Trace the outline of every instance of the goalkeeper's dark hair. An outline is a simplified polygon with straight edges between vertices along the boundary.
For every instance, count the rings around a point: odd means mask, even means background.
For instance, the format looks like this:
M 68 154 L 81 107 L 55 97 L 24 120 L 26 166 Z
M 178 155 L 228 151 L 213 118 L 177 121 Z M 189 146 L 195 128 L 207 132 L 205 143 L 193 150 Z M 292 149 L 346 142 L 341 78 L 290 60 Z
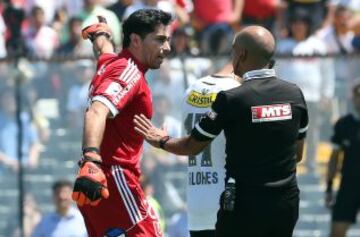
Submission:
M 72 189 L 73 187 L 73 183 L 71 181 L 67 180 L 63 179 L 65 180 L 59 180 L 55 182 L 52 186 L 52 190 L 54 194 L 59 188 L 68 187 Z
M 161 10 L 151 9 L 141 9 L 136 11 L 129 16 L 124 22 L 122 28 L 123 26 L 123 48 L 129 47 L 130 43 L 130 36 L 133 32 L 138 35 L 143 39 L 150 33 L 155 31 L 156 27 L 162 24 L 165 25 L 169 25 L 172 21 L 172 15 Z

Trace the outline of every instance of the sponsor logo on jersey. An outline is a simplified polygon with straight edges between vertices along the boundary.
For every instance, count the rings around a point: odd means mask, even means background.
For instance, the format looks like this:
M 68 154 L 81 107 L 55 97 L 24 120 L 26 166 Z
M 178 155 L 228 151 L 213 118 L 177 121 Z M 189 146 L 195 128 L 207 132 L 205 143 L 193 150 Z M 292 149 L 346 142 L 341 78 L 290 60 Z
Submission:
M 203 108 L 210 107 L 215 100 L 217 95 L 217 93 L 209 93 L 209 90 L 207 89 L 203 89 L 200 93 L 192 90 L 187 99 L 187 103 L 193 106 Z
M 257 106 L 253 106 L 251 107 L 252 117 L 252 122 L 254 123 L 267 122 L 277 121 L 288 120 L 292 119 L 292 111 L 291 106 L 288 102 L 284 104 L 263 105 Z

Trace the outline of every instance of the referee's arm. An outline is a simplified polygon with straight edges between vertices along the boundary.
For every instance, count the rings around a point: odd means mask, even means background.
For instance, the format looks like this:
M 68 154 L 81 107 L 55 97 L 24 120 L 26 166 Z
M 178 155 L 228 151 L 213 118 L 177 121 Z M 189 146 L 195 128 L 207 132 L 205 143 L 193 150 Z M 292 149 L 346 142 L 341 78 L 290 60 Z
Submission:
M 166 131 L 155 127 L 148 118 L 143 115 L 135 115 L 134 119 L 135 131 L 142 135 L 149 144 L 155 147 L 163 149 L 169 152 L 179 155 L 195 155 L 199 153 L 222 131 L 225 119 L 224 120 L 225 115 L 224 110 L 225 96 L 220 92 L 212 106 L 212 111 L 205 114 L 193 129 L 190 135 L 180 138 L 172 138 L 167 135 Z
M 303 108 L 300 121 L 300 127 L 298 131 L 297 144 L 297 161 L 298 163 L 302 161 L 305 139 L 309 124 L 309 120 L 307 106 L 303 96 L 301 92 L 302 102 L 302 106 Z
M 147 142 L 154 147 L 161 148 L 169 152 L 179 155 L 195 155 L 201 152 L 212 140 L 212 138 L 204 139 L 199 139 L 198 134 L 196 127 L 192 131 L 191 135 L 180 138 L 174 138 L 167 136 L 167 132 L 154 126 L 148 118 L 147 118 L 143 114 L 139 115 L 135 115 L 134 120 L 135 127 L 135 131 L 142 135 Z

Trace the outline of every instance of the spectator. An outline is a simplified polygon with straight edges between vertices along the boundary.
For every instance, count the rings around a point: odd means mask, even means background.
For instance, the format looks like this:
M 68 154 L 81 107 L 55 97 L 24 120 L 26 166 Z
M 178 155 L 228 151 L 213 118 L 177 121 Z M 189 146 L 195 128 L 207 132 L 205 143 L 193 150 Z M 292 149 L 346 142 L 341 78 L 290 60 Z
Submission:
M 54 18 L 51 25 L 52 25 L 52 27 L 57 33 L 59 35 L 60 41 L 61 44 L 65 42 L 67 40 L 69 36 L 67 26 L 66 28 L 68 21 L 68 14 L 66 8 L 62 7 L 58 9 L 55 12 Z
M 198 50 L 190 45 L 191 43 L 191 34 L 192 29 L 189 27 L 179 27 L 173 32 L 171 44 L 172 48 L 172 51 L 170 56 L 176 57 L 182 57 L 183 61 L 186 57 L 193 56 L 194 56 L 198 54 Z
M 20 236 L 20 231 L 18 223 L 18 218 L 14 217 L 10 219 L 10 224 L 8 225 L 8 229 L 7 233 L 9 233 L 9 237 L 30 237 L 32 232 L 37 224 L 40 222 L 42 215 L 37 203 L 32 194 L 28 193 L 26 193 L 24 199 L 24 215 L 23 219 L 24 227 L 24 236 Z
M 174 23 L 173 25 L 174 29 L 177 29 L 178 27 L 182 27 L 190 24 L 191 23 L 190 18 L 190 13 L 193 9 L 193 6 L 192 1 L 188 0 L 174 0 L 174 5 L 176 18 Z
M 331 24 L 332 20 L 333 21 L 336 10 L 339 6 L 343 6 L 347 8 L 351 11 L 357 15 L 360 13 L 360 1 L 356 0 L 329 0 L 327 15 L 325 21 L 325 25 Z
M 173 16 L 175 15 L 175 11 L 174 6 L 171 1 L 165 0 L 138 0 L 140 1 L 135 1 L 133 4 L 128 7 L 124 13 L 123 18 L 124 19 L 128 18 L 132 13 L 140 9 L 147 9 L 145 8 L 152 9 L 158 9 L 166 12 L 171 14 Z
M 330 67 L 327 59 L 323 59 L 304 57 L 306 58 L 297 58 L 282 60 L 278 61 L 278 69 L 279 76 L 296 84 L 301 88 L 307 103 L 309 115 L 312 118 L 309 123 L 305 164 L 309 172 L 314 173 L 316 166 L 315 160 L 317 152 L 317 146 L 320 140 L 321 119 L 323 116 L 321 108 L 329 107 L 329 103 L 334 94 L 334 88 L 335 84 L 333 71 Z M 304 55 L 311 56 L 322 55 L 326 53 L 326 49 L 324 43 L 313 36 L 309 38 L 311 30 L 311 19 L 307 13 L 303 11 L 297 11 L 290 19 L 289 27 L 290 37 L 279 41 L 277 48 L 277 53 L 289 55 Z
M 15 100 L 13 92 L 13 88 L 6 88 L 2 91 L 0 101 L 1 101 L 0 114 L 0 161 L 4 166 L 12 169 L 13 171 L 17 171 L 19 165 L 18 161 L 17 148 L 17 139 L 18 129 L 15 116 L 16 108 Z M 22 152 L 23 156 L 22 157 L 23 166 L 24 165 L 29 168 L 36 168 L 39 161 L 40 145 L 37 131 L 32 123 L 30 116 L 27 112 L 22 112 L 21 117 L 23 131 Z
M 233 34 L 232 30 L 230 25 L 240 21 L 243 0 L 222 0 L 210 0 L 208 1 L 198 0 L 193 1 L 194 9 L 192 16 L 192 24 L 198 34 L 198 40 L 199 40 L 202 53 L 209 54 L 213 54 L 229 52 Z
M 81 56 L 88 56 L 92 55 L 92 50 L 88 50 L 84 45 L 82 41 L 81 30 L 82 21 L 80 18 L 76 17 L 72 17 L 69 21 L 69 26 L 68 24 L 69 30 L 69 39 L 58 48 L 57 53 L 58 56 L 74 57 Z
M 174 137 L 180 137 L 181 135 L 181 122 L 175 118 L 169 115 L 170 110 L 172 106 L 170 101 L 168 97 L 164 95 L 157 95 L 153 97 L 154 105 L 154 112 L 153 121 L 155 125 L 161 127 L 165 127 L 169 134 Z
M 44 58 L 48 58 L 52 56 L 53 53 L 59 44 L 59 39 L 58 35 L 55 30 L 45 24 L 45 19 L 44 10 L 40 7 L 34 6 L 31 12 L 31 26 L 29 30 L 25 33 L 25 37 L 27 48 L 29 51 L 29 55 L 32 56 Z
M 172 24 L 172 28 L 173 30 L 178 27 L 186 25 L 190 23 L 190 17 L 189 13 L 192 9 L 192 4 L 190 0 L 140 0 L 136 1 L 133 1 L 131 5 L 128 6 L 122 15 L 122 19 L 126 19 L 129 15 L 137 10 L 146 8 L 150 8 L 162 10 L 169 13 L 173 16 L 174 20 Z
M 4 9 L 3 15 L 5 23 L 7 30 L 6 47 L 8 55 L 12 56 L 15 55 L 21 55 L 25 53 L 26 51 L 25 42 L 22 35 L 21 31 L 21 27 L 23 22 L 25 18 L 25 13 L 23 9 L 15 7 L 11 3 L 7 3 L 5 6 L 5 11 Z
M 354 39 L 354 32 L 349 29 L 349 21 L 352 15 L 348 8 L 340 5 L 336 7 L 333 20 L 330 25 L 325 26 L 316 33 L 315 37 L 321 40 L 326 45 L 326 54 L 340 54 L 345 55 L 354 52 L 354 49 L 352 43 Z M 358 66 L 356 61 L 337 57 L 333 59 L 334 66 L 333 67 L 336 73 L 336 89 L 335 96 L 336 106 L 338 109 L 337 114 L 344 115 L 350 106 L 350 102 L 351 88 L 349 88 L 354 72 L 358 70 Z
M 83 218 L 78 210 L 72 206 L 72 201 L 71 197 L 72 189 L 72 182 L 65 180 L 59 180 L 54 183 L 52 187 L 53 200 L 55 207 L 55 211 L 43 217 L 39 224 L 37 225 L 32 234 L 32 237 L 87 237 L 87 234 Z
M 117 17 L 112 11 L 108 10 L 100 5 L 98 0 L 84 0 L 84 8 L 82 12 L 80 13 L 79 17 L 83 20 L 82 29 L 86 26 L 88 26 L 97 22 L 97 16 L 101 16 L 105 17 L 112 32 L 113 39 L 116 45 L 118 46 L 120 45 L 121 37 L 121 26 L 119 21 Z M 89 44 L 89 50 L 91 50 L 93 45 Z M 86 43 L 88 42 L 83 42 Z
M 115 13 L 115 14 L 118 18 L 119 21 L 122 21 L 124 14 L 127 8 L 133 4 L 134 2 L 134 0 L 117 0 L 115 3 L 108 7 L 108 9 Z
M 87 106 L 87 100 L 89 87 L 94 70 L 93 69 L 94 67 L 92 61 L 88 60 L 80 60 L 77 64 L 76 70 L 77 70 L 76 76 L 77 82 L 73 85 L 72 85 L 68 93 L 67 107 L 69 127 L 73 131 L 77 132 L 82 129 L 83 123 L 83 115 Z
M 338 6 L 335 11 L 333 21 L 331 25 L 326 26 L 318 31 L 315 36 L 325 43 L 328 54 L 345 54 L 353 52 L 354 50 L 352 46 L 352 41 L 354 37 L 354 32 L 350 31 L 348 27 L 349 20 L 350 20 L 352 15 L 348 8 L 342 6 Z
M 44 21 L 48 24 L 49 24 L 53 21 L 57 8 L 59 7 L 62 0 L 45 0 L 47 1 L 39 0 L 26 0 L 23 7 L 24 7 L 27 13 L 31 13 L 33 8 L 35 7 L 39 7 L 43 9 L 44 11 Z
M 243 2 L 243 7 L 241 15 L 242 16 L 241 21 L 240 20 L 242 26 L 255 25 L 260 25 L 270 30 L 270 31 L 274 31 L 274 25 L 276 18 L 277 14 L 278 2 L 277 0 L 242 0 Z
M 331 207 L 334 202 L 334 197 L 332 188 L 333 180 L 335 177 L 338 170 L 340 159 L 343 152 L 343 159 L 341 171 L 341 177 L 340 186 L 334 206 L 332 210 L 332 219 L 330 237 L 345 237 L 350 225 L 356 222 L 356 218 L 360 207 L 360 192 L 359 188 L 360 178 L 360 173 L 358 172 L 360 168 L 360 97 L 360 85 L 359 83 L 353 87 L 353 98 L 354 112 L 341 117 L 334 126 L 334 134 L 331 140 L 333 144 L 333 150 L 328 164 L 327 185 L 325 200 L 326 207 Z
M 326 5 L 329 0 L 309 0 L 305 1 L 299 0 L 280 0 L 286 5 L 285 22 L 289 21 L 291 17 L 299 11 L 303 11 L 307 13 L 312 23 L 310 26 L 310 34 L 314 33 L 315 31 L 321 27 L 324 21 L 326 9 Z

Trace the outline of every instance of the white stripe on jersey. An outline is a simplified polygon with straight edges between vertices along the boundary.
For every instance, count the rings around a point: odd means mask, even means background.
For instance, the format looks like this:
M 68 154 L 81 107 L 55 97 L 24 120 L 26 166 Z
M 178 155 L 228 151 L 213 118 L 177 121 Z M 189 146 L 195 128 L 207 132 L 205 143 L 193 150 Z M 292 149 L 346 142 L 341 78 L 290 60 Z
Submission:
M 139 72 L 136 66 L 134 69 L 134 70 L 131 71 L 125 80 L 126 83 L 129 83 L 134 80 L 135 77 L 136 79 L 136 76 Z
M 112 174 L 116 183 L 118 190 L 124 203 L 125 207 L 126 208 L 132 223 L 133 224 L 135 224 L 136 223 L 135 218 L 133 212 L 132 208 L 131 210 L 127 199 L 126 197 L 125 199 L 125 195 L 123 189 L 119 180 L 119 175 L 117 171 L 117 170 L 114 169 L 114 167 L 112 167 Z
M 128 65 L 122 74 L 121 73 L 120 80 L 121 80 L 127 83 L 132 79 L 134 72 L 138 72 L 138 68 L 137 67 L 132 60 L 129 59 L 128 64 Z M 125 71 L 126 69 L 126 73 Z
M 134 67 L 133 66 L 130 61 L 131 60 L 128 60 L 127 65 L 123 71 L 121 73 L 119 77 L 119 78 L 121 81 L 128 72 L 130 70 Z
M 118 166 L 112 166 L 112 174 L 116 183 L 119 192 L 121 196 L 128 213 L 131 220 L 132 224 L 136 225 L 135 224 L 142 220 L 139 210 L 135 203 L 131 201 L 131 196 L 133 201 L 135 201 L 134 200 L 130 191 L 127 186 L 126 182 L 124 182 L 123 178 L 123 174 L 121 168 Z
M 122 180 L 124 184 L 124 186 L 130 198 L 130 200 L 135 208 L 136 209 L 136 213 L 139 218 L 139 222 L 140 221 L 142 220 L 142 216 L 138 206 L 132 193 L 130 190 L 128 185 L 127 184 L 123 170 L 120 166 L 117 166 L 120 171 L 120 173 Z
M 198 122 L 195 126 L 195 127 L 198 131 L 200 133 L 205 136 L 206 136 L 210 138 L 214 138 L 218 135 L 214 135 L 207 132 L 200 127 L 200 126 Z
M 307 131 L 308 129 L 308 125 L 306 126 L 305 127 L 298 130 L 299 133 L 303 133 Z
M 115 105 L 107 98 L 105 96 L 99 95 L 94 97 L 93 97 L 91 101 L 91 102 L 98 101 L 102 103 L 110 110 L 112 117 L 115 117 L 119 112 Z

